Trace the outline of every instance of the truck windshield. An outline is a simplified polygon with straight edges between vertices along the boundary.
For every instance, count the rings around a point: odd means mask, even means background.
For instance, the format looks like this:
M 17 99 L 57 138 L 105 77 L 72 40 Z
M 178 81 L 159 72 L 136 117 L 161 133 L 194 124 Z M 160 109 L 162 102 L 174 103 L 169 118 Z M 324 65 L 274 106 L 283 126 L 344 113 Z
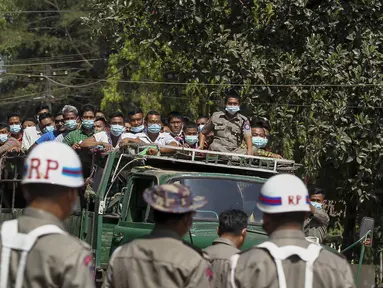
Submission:
M 242 181 L 233 179 L 213 178 L 180 178 L 172 180 L 173 183 L 180 183 L 189 186 L 195 196 L 205 196 L 209 202 L 206 205 L 198 210 L 195 216 L 195 219 L 204 219 L 217 221 L 220 213 L 229 209 L 239 209 L 245 211 L 249 217 L 249 222 L 261 223 L 262 217 L 262 213 L 256 206 L 262 184 L 258 182 Z

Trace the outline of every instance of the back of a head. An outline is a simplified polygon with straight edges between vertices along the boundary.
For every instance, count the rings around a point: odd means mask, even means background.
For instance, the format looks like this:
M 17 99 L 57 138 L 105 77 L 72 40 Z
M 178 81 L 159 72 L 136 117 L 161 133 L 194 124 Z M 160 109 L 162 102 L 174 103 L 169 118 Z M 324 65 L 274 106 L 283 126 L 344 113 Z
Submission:
M 290 223 L 299 224 L 303 224 L 306 214 L 311 211 L 310 205 L 310 201 L 307 188 L 301 179 L 294 175 L 290 174 L 279 174 L 268 179 L 262 187 L 259 199 L 257 206 L 263 213 L 268 215 L 272 226 L 276 227 Z
M 247 228 L 248 218 L 248 216 L 244 211 L 240 210 L 235 209 L 231 210 L 228 210 L 221 213 L 220 212 L 219 219 L 219 223 L 218 232 L 219 236 L 223 235 L 224 234 L 230 234 L 236 236 L 240 236 L 243 230 L 243 229 Z
M 53 141 L 51 142 L 45 142 L 33 148 L 25 160 L 24 170 L 24 174 L 21 185 L 34 186 L 41 184 L 55 186 L 60 186 L 72 188 L 78 188 L 84 185 L 82 170 L 82 166 L 78 155 L 72 148 L 65 144 Z

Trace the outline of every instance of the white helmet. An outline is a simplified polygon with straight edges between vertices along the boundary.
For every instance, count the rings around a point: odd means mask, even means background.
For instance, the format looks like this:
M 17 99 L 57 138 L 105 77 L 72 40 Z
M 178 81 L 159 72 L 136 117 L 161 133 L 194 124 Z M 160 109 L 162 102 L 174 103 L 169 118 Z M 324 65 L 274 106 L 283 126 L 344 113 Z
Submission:
M 24 168 L 24 175 L 21 184 L 38 183 L 58 185 L 75 188 L 83 186 L 84 184 L 81 161 L 74 150 L 66 144 L 52 141 L 53 142 L 45 142 L 32 149 L 25 161 Z
M 310 206 L 310 200 L 307 189 L 302 180 L 295 176 L 290 174 L 279 174 L 268 179 L 262 187 L 257 207 L 263 212 L 271 214 L 277 213 L 296 212 L 307 212 L 311 211 Z

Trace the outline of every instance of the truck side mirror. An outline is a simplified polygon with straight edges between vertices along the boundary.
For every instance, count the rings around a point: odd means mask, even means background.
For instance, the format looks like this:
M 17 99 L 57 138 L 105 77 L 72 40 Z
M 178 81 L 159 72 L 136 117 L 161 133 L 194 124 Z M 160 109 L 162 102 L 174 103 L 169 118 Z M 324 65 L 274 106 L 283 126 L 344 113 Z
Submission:
M 362 238 L 368 231 L 372 231 L 371 232 L 367 237 L 364 242 L 366 247 L 371 247 L 372 245 L 373 238 L 374 224 L 374 219 L 369 217 L 363 217 L 360 226 L 360 231 L 359 238 Z

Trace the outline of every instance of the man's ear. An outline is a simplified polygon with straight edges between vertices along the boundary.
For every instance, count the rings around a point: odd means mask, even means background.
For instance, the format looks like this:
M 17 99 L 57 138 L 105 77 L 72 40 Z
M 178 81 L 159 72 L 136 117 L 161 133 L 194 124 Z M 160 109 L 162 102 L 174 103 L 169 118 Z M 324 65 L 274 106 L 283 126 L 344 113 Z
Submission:
M 241 232 L 242 237 L 245 239 L 247 234 L 247 228 L 244 228 Z

